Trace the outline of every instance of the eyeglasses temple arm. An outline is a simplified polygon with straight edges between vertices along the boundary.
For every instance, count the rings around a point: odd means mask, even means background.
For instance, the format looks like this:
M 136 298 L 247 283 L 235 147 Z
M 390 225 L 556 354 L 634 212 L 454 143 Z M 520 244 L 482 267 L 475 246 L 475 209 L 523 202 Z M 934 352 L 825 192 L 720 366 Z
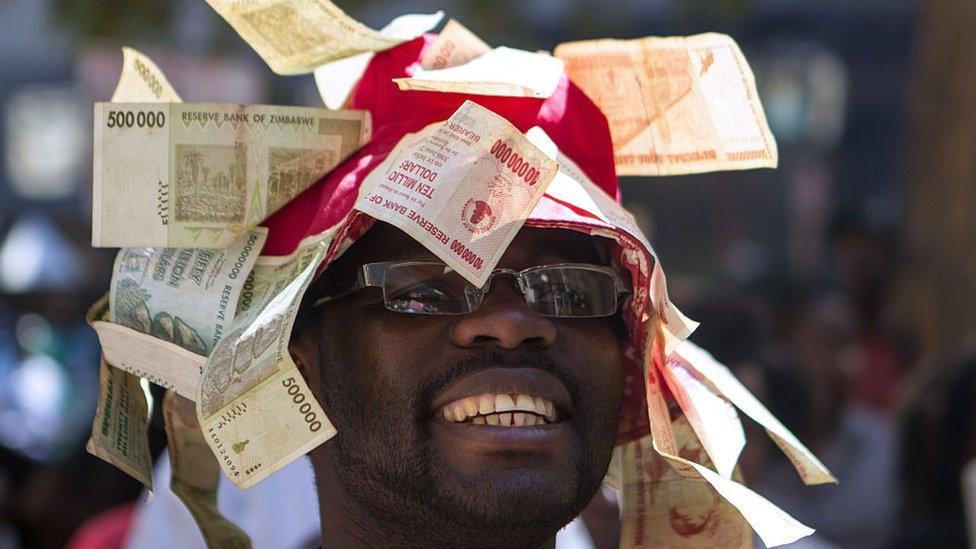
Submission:
M 321 297 L 313 303 L 312 308 L 343 298 L 368 286 L 382 286 L 383 279 L 388 263 L 372 263 L 363 265 L 357 274 L 356 282 L 346 290 L 334 295 L 326 295 Z

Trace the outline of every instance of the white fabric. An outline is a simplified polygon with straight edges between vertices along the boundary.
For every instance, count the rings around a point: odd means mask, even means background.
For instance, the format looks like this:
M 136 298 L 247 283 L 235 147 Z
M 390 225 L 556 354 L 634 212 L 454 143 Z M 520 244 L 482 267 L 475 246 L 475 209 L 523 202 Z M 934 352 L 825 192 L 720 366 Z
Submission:
M 557 533 L 555 545 L 556 549 L 594 549 L 594 544 L 590 535 L 582 519 L 578 517 Z
M 254 549 L 292 549 L 307 546 L 309 541 L 317 541 L 320 535 L 319 513 L 311 466 L 307 458 L 300 458 L 248 490 L 240 490 L 222 475 L 218 491 L 218 507 L 223 515 L 250 535 Z M 156 490 L 154 498 L 139 505 L 125 546 L 130 549 L 169 549 L 175 547 L 190 549 L 207 549 L 202 536 L 192 517 L 183 504 L 169 489 L 170 465 L 168 454 L 164 452 L 156 465 L 153 475 Z

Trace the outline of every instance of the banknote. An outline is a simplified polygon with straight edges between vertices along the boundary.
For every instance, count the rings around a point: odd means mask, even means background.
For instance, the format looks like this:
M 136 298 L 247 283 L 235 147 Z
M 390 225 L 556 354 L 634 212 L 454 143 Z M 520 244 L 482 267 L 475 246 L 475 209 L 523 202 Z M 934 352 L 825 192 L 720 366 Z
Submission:
M 90 307 L 87 317 L 89 322 L 97 332 L 104 355 L 111 364 L 163 387 L 191 400 L 196 400 L 206 356 L 186 350 L 169 339 L 159 338 L 115 322 L 109 322 L 109 294 Z M 228 294 L 237 294 L 235 312 L 226 318 L 235 318 L 253 308 L 263 306 L 306 268 L 313 257 L 309 252 L 322 240 L 330 237 L 331 231 L 310 238 L 291 256 L 258 256 L 253 267 L 242 285 L 238 289 L 239 278 Z M 148 312 L 134 315 L 142 329 L 151 322 Z M 176 308 L 191 306 L 195 301 L 174 301 Z M 224 307 L 223 299 L 208 296 L 201 299 L 217 301 L 218 307 Z M 232 296 L 228 296 L 227 302 L 233 302 Z
M 316 108 L 251 105 L 167 103 L 96 103 L 94 129 L 93 245 L 107 247 L 171 247 L 224 248 L 319 179 L 369 140 L 371 131 L 369 113 L 362 111 L 334 111 Z
M 438 70 L 462 65 L 492 50 L 490 46 L 466 27 L 454 19 L 450 19 L 433 42 L 423 53 L 420 60 L 422 68 L 426 70 Z
M 254 228 L 227 248 L 220 250 L 185 248 L 129 248 L 121 250 L 116 259 L 110 293 L 89 310 L 88 319 L 98 335 L 104 356 L 114 366 L 148 380 L 189 399 L 195 399 L 205 358 L 236 316 L 246 288 L 250 280 L 267 232 L 265 228 Z M 255 298 L 256 290 L 248 288 L 247 302 Z
M 595 40 L 559 44 L 554 55 L 564 60 L 567 74 L 601 109 L 608 118 L 613 142 L 617 172 L 621 175 L 671 175 L 777 166 L 778 157 L 776 142 L 770 131 L 759 99 L 751 69 L 734 40 L 726 35 L 710 33 L 686 37 L 649 37 L 633 40 Z
M 285 75 L 308 73 L 328 62 L 365 52 L 383 51 L 402 43 L 402 39 L 385 35 L 362 24 L 349 16 L 329 0 L 206 0 L 265 61 L 274 72 Z
M 174 343 L 108 321 L 106 316 L 105 320 L 94 320 L 90 321 L 98 336 L 104 358 L 113 366 L 191 399 L 195 399 L 206 357 L 187 350 Z M 103 300 L 106 313 L 108 309 L 108 295 Z
M 532 52 L 506 47 L 498 47 L 482 54 L 462 65 L 451 66 L 438 70 L 417 70 L 411 77 L 394 79 L 400 90 L 426 91 L 501 96 L 547 98 L 554 92 L 563 74 L 563 61 L 546 53 Z
M 156 371 L 169 377 L 173 371 L 182 373 L 185 369 L 170 364 L 172 356 L 164 354 L 161 362 L 153 353 L 153 345 L 141 346 L 128 339 L 120 339 L 117 333 L 103 335 L 102 329 L 119 328 L 140 335 L 109 322 L 109 296 L 105 295 L 87 311 L 86 319 L 98 332 L 103 349 L 100 370 L 99 398 L 91 435 L 86 446 L 87 451 L 108 462 L 140 481 L 151 491 L 152 487 L 152 459 L 149 453 L 147 429 L 151 407 L 141 378 L 167 383 L 152 374 Z M 163 73 L 147 56 L 131 48 L 123 48 L 123 68 L 111 101 L 176 102 L 181 101 Z M 147 357 L 146 364 L 133 367 L 129 347 L 138 356 Z M 125 353 L 119 353 L 120 347 L 125 348 Z M 191 354 L 178 347 L 179 352 Z
M 709 485 L 741 514 L 767 547 L 774 547 L 791 543 L 815 533 L 813 529 L 798 521 L 771 502 L 736 480 L 726 478 L 714 472 L 711 468 L 675 455 L 662 456 L 673 466 L 677 462 L 683 462 L 694 468 Z
M 219 463 L 207 444 L 197 419 L 194 402 L 168 391 L 163 401 L 163 413 L 172 472 L 170 488 L 184 504 L 199 527 L 208 547 L 236 549 L 251 548 L 250 539 L 246 533 L 223 516 L 217 506 L 217 493 L 220 475 Z
M 248 488 L 335 435 L 336 431 L 309 389 L 288 351 L 289 338 L 301 300 L 331 242 L 334 231 L 329 231 L 315 244 L 303 248 L 277 271 L 284 282 L 281 290 L 260 302 L 253 302 L 245 309 L 208 357 L 198 391 L 197 414 L 207 441 L 229 479 L 241 488 Z M 303 265 L 297 276 L 291 276 L 296 265 Z M 274 282 L 268 282 L 270 288 L 278 285 Z
M 719 474 L 726 478 L 731 478 L 746 441 L 743 426 L 734 406 L 718 394 L 701 379 L 684 358 L 676 352 L 666 357 L 666 367 L 659 369 L 663 379 L 680 406 L 688 423 L 692 427 L 709 459 Z
M 299 277 L 309 265 L 315 255 L 315 251 L 325 242 L 330 242 L 335 235 L 336 227 L 317 235 L 313 235 L 303 240 L 292 254 L 285 256 L 259 256 L 245 283 L 238 301 L 235 316 L 239 316 L 257 307 L 262 307 L 285 288 L 291 281 Z
M 112 102 L 181 102 L 181 99 L 159 67 L 146 55 L 130 47 L 123 47 L 123 68 L 115 90 L 111 99 Z
M 557 170 L 556 162 L 529 142 L 525 136 L 506 119 L 471 101 L 466 101 L 447 121 L 429 126 L 420 132 L 403 138 L 384 162 L 366 177 L 360 189 L 355 208 L 401 229 L 426 247 L 475 285 L 482 287 L 507 247 L 541 197 Z
M 684 315 L 668 298 L 663 270 L 653 248 L 631 213 L 626 210 L 612 197 L 595 184 L 573 160 L 562 154 L 548 135 L 540 127 L 534 127 L 526 132 L 527 138 L 542 151 L 558 162 L 558 172 L 546 190 L 545 195 L 589 213 L 626 234 L 637 248 L 643 247 L 650 256 L 650 266 L 639 255 L 636 260 L 642 273 L 650 277 L 650 297 L 664 322 L 663 326 L 667 332 L 667 352 L 686 338 L 696 329 L 698 324 Z M 640 297 L 636 292 L 631 299 L 637 301 Z M 616 239 L 617 235 L 607 235 Z
M 207 356 L 233 320 L 241 292 L 267 237 L 267 228 L 255 227 L 223 249 L 189 248 L 123 248 L 116 256 L 110 290 L 110 321 L 176 344 L 196 354 Z
M 680 345 L 674 353 L 685 363 L 688 369 L 694 372 L 716 389 L 725 398 L 764 428 L 770 437 L 784 453 L 794 466 L 800 476 L 806 484 L 837 483 L 836 479 L 824 464 L 763 406 L 729 370 L 704 350 L 687 340 Z
M 86 451 L 108 462 L 137 480 L 152 491 L 152 457 L 149 450 L 147 436 L 150 408 L 145 390 L 138 376 L 113 367 L 103 357 L 99 367 L 99 397 L 90 437 L 86 445 Z
M 620 548 L 690 548 L 715 547 L 739 549 L 753 547 L 751 528 L 734 506 L 719 495 L 709 484 L 685 478 L 677 473 L 653 448 L 648 436 L 619 447 L 622 484 L 620 496 L 621 506 Z M 679 416 L 674 427 L 683 455 L 701 455 L 702 449 L 691 433 L 688 424 Z
M 677 475 L 692 481 L 705 482 L 730 504 L 734 506 L 768 547 L 790 543 L 813 533 L 813 529 L 801 523 L 772 503 L 748 488 L 736 479 L 727 478 L 715 472 L 706 452 L 689 452 L 684 441 L 696 434 L 690 429 L 676 429 L 662 391 L 662 381 L 656 368 L 652 366 L 647 372 L 645 386 L 651 435 L 641 439 L 643 445 L 657 453 Z
M 340 109 L 345 105 L 352 90 L 359 81 L 374 55 L 374 52 L 366 52 L 330 62 L 318 67 L 313 71 L 317 88 L 324 103 L 329 109 Z M 443 19 L 443 12 L 439 11 L 432 14 L 407 14 L 395 18 L 378 32 L 383 35 L 404 40 L 411 40 L 435 27 Z

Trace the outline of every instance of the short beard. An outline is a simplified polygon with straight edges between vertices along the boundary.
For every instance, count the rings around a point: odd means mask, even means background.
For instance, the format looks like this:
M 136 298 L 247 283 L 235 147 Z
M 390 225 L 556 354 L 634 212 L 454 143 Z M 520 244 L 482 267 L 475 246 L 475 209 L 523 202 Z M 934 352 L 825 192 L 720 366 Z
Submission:
M 443 374 L 426 382 L 423 387 L 408 396 L 404 407 L 369 408 L 369 403 L 380 403 L 396 391 L 369 394 L 351 377 L 348 364 L 335 354 L 337 347 L 316 337 L 320 360 L 320 391 L 325 409 L 339 432 L 330 444 L 330 465 L 336 480 L 353 502 L 392 537 L 390 541 L 399 546 L 444 546 L 462 544 L 468 547 L 536 547 L 551 538 L 585 508 L 603 480 L 614 441 L 614 428 L 610 428 L 604 440 L 594 440 L 597 413 L 617 418 L 619 403 L 606 409 L 593 406 L 574 419 L 582 437 L 575 465 L 575 484 L 560 494 L 534 484 L 520 488 L 518 502 L 494 492 L 464 491 L 451 482 L 452 474 L 436 456 L 429 441 L 427 407 L 437 393 L 453 381 L 489 365 L 519 364 L 537 367 L 556 375 L 566 385 L 575 402 L 595 404 L 589 391 L 539 353 L 524 353 L 514 362 L 512 356 L 494 353 L 476 355 L 442 368 Z

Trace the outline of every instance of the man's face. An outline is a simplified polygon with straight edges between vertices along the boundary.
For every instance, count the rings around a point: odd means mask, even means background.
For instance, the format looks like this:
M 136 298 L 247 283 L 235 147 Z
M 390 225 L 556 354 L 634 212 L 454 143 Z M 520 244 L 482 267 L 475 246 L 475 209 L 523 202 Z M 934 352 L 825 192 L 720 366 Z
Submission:
M 339 432 L 323 449 L 333 476 L 350 499 L 380 523 L 395 523 L 406 540 L 430 542 L 465 540 L 538 542 L 553 534 L 583 509 L 603 479 L 611 454 L 622 396 L 621 322 L 618 316 L 590 319 L 546 318 L 529 309 L 511 276 L 497 276 L 478 311 L 462 316 L 416 315 L 387 311 L 380 288 L 367 288 L 320 307 L 302 329 L 294 348 L 315 350 L 296 353 L 322 405 Z M 497 266 L 518 270 L 540 265 L 568 262 L 599 263 L 594 238 L 570 231 L 523 228 Z M 364 263 L 395 260 L 437 260 L 429 251 L 395 228 L 379 222 L 326 272 L 324 285 L 349 283 Z

